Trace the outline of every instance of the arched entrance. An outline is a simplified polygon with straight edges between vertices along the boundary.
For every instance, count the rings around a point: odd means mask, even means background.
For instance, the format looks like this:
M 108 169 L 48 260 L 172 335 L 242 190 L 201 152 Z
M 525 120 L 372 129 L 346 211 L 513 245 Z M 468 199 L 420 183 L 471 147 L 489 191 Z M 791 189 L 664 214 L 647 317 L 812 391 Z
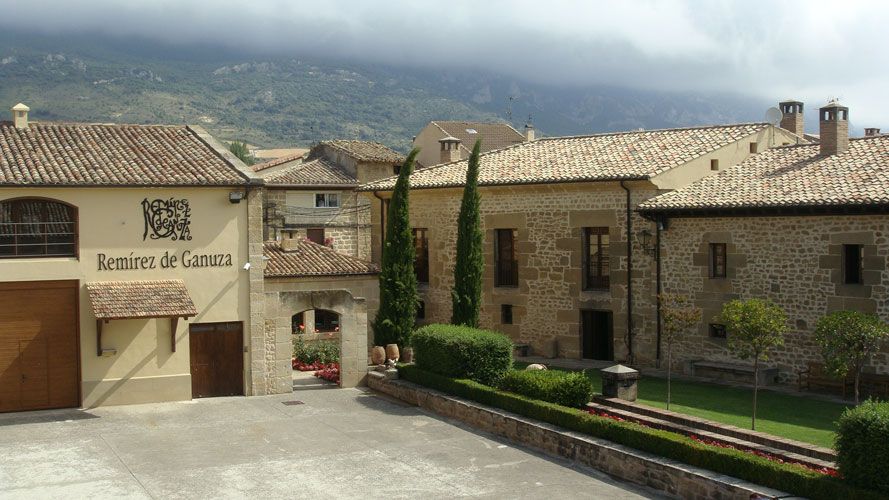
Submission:
M 278 314 L 275 319 L 278 349 L 291 349 L 291 336 L 294 330 L 295 317 L 302 315 L 303 331 L 307 330 L 306 321 L 311 318 L 311 335 L 323 337 L 330 334 L 330 342 L 337 336 L 340 349 L 340 387 L 354 387 L 364 382 L 367 368 L 367 312 L 364 298 L 355 298 L 348 290 L 319 290 L 317 291 L 285 291 L 265 294 L 276 296 Z M 286 346 L 280 341 L 287 339 Z M 283 353 L 278 353 L 279 359 Z

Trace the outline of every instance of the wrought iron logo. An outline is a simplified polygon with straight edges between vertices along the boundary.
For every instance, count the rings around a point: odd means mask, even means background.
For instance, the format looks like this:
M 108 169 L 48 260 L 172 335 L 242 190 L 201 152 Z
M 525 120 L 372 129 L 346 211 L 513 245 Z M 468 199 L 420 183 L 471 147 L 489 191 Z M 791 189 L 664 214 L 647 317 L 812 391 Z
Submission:
M 152 239 L 191 240 L 190 227 L 190 209 L 188 200 L 171 198 L 167 200 L 157 199 L 149 201 L 146 197 L 142 202 L 145 223 L 143 237 L 143 241 L 150 237 Z

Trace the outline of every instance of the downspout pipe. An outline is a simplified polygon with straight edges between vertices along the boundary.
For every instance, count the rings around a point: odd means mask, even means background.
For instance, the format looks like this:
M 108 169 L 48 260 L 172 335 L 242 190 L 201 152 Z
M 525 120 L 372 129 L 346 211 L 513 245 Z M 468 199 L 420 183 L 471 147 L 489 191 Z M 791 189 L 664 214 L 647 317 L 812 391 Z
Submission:
M 663 218 L 659 218 L 655 220 L 656 230 L 655 252 L 656 274 L 656 366 L 660 369 L 661 361 L 661 349 L 662 327 L 661 316 L 662 312 L 661 308 L 662 282 L 661 242 L 661 234 L 666 225 Z
M 626 324 L 627 332 L 626 338 L 627 350 L 627 362 L 632 365 L 634 362 L 633 339 L 633 304 L 632 281 L 633 264 L 632 241 L 633 230 L 632 229 L 632 216 L 631 193 L 630 189 L 626 186 L 625 181 L 621 180 L 619 185 L 626 193 L 626 223 L 627 239 L 626 243 L 627 261 L 627 320 Z

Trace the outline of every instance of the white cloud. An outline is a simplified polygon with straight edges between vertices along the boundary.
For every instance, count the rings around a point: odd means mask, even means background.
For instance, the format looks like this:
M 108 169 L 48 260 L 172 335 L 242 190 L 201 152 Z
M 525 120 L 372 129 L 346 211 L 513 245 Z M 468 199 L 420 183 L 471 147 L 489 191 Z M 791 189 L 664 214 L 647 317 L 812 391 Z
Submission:
M 139 35 L 177 43 L 206 42 L 253 50 L 307 54 L 413 66 L 482 68 L 507 73 L 526 80 L 567 85 L 602 84 L 670 90 L 738 92 L 773 99 L 793 97 L 808 101 L 810 110 L 837 95 L 852 108 L 852 117 L 861 127 L 871 123 L 889 128 L 889 102 L 881 98 L 889 80 L 889 53 L 881 42 L 889 22 L 889 3 L 878 1 L 795 0 L 776 2 L 761 0 L 635 0 L 631 2 L 548 0 L 485 1 L 455 0 L 448 2 L 329 0 L 126 0 L 88 0 L 73 2 L 62 0 L 0 0 L 5 15 L 0 26 L 57 32 L 100 31 L 117 35 Z

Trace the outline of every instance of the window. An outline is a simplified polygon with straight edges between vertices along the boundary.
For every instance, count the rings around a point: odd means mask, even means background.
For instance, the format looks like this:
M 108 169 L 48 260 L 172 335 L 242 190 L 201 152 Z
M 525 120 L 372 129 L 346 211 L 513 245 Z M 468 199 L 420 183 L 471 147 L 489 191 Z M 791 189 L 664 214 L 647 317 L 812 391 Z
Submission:
M 718 171 L 719 169 L 719 160 L 717 159 L 711 159 L 710 162 L 710 169 L 713 171 Z
M 308 228 L 306 231 L 307 235 L 306 238 L 311 241 L 320 245 L 323 245 L 325 241 L 325 232 L 324 228 Z
M 339 315 L 332 311 L 315 309 L 314 331 L 322 333 L 337 332 L 340 330 L 339 321 Z
M 862 260 L 863 245 L 848 244 L 843 246 L 843 284 L 863 284 Z
M 727 337 L 726 329 L 725 325 L 719 324 L 709 324 L 709 337 L 717 339 L 726 339 Z
M 501 324 L 513 324 L 513 310 L 512 305 L 508 304 L 501 304 Z
M 415 253 L 414 270 L 418 283 L 429 283 L 429 257 L 428 246 L 427 229 L 423 228 L 413 228 L 413 238 Z
M 419 300 L 417 304 L 416 316 L 416 320 L 424 320 L 425 318 L 425 303 L 423 300 Z
M 606 290 L 610 287 L 609 256 L 609 229 L 605 227 L 592 227 L 583 229 L 583 281 L 585 290 Z
M 315 208 L 334 208 L 339 207 L 339 197 L 337 193 L 316 193 L 315 198 Z
M 26 198 L 0 202 L 0 258 L 31 257 L 73 257 L 77 255 L 77 230 L 76 209 L 70 205 L 50 200 Z
M 726 278 L 726 264 L 727 260 L 725 243 L 711 243 L 709 246 L 709 274 L 711 278 Z
M 517 229 L 495 229 L 495 286 L 502 287 L 513 287 L 518 286 L 518 273 L 515 246 L 515 242 L 517 238 Z
M 758 146 L 757 142 L 750 142 L 749 145 L 749 152 L 754 154 L 758 152 Z

